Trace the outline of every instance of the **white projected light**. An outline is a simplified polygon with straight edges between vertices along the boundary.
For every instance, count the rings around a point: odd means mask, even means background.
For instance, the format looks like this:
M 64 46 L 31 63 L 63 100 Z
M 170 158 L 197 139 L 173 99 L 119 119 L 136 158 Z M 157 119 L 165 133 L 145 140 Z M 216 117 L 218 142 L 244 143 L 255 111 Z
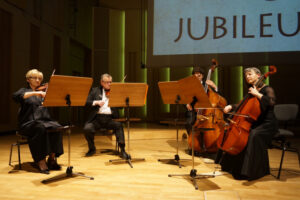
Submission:
M 153 56 L 166 55 L 210 54 L 229 53 L 277 52 L 300 51 L 300 0 L 154 0 L 153 13 Z

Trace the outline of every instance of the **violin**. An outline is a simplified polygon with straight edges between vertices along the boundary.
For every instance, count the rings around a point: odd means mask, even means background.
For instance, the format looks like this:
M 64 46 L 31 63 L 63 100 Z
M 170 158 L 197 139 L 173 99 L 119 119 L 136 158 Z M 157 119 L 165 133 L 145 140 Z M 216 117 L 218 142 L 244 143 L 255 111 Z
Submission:
M 42 84 L 36 88 L 36 91 L 42 91 L 47 93 L 48 87 L 49 84 L 47 83 L 43 83 L 45 84 Z M 52 77 L 54 75 L 55 71 L 55 69 L 54 69 L 51 75 Z M 42 105 L 44 101 L 44 98 L 42 98 Z
M 217 143 L 219 148 L 228 153 L 232 155 L 236 155 L 243 151 L 246 146 L 248 142 L 248 138 L 251 127 L 253 123 L 257 120 L 261 113 L 260 104 L 258 99 L 252 95 L 248 93 L 239 104 L 236 110 L 231 115 L 227 120 L 230 122 L 229 126 L 225 132 L 219 137 Z M 268 72 L 261 76 L 255 85 L 257 87 L 261 85 L 263 80 L 272 74 L 276 73 L 277 70 L 275 66 L 270 66 Z
M 45 84 L 42 84 L 36 88 L 36 91 L 42 91 L 46 92 L 48 88 L 48 83 L 43 83 Z
M 106 90 L 105 89 L 105 93 L 106 97 L 109 97 L 110 93 L 110 89 Z

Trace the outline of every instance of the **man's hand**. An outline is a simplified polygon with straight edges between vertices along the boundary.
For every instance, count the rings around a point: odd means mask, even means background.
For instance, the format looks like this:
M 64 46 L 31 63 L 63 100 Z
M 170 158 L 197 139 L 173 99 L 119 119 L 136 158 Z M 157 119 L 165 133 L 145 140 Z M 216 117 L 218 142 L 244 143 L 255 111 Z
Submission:
M 96 106 L 97 105 L 101 107 L 103 106 L 105 102 L 101 100 L 96 100 L 94 101 L 93 102 L 93 106 Z
M 214 82 L 210 80 L 206 80 L 206 84 L 211 87 L 216 91 L 217 91 L 217 87 Z
M 192 110 L 192 106 L 189 104 L 187 104 L 186 107 L 188 111 L 191 111 Z

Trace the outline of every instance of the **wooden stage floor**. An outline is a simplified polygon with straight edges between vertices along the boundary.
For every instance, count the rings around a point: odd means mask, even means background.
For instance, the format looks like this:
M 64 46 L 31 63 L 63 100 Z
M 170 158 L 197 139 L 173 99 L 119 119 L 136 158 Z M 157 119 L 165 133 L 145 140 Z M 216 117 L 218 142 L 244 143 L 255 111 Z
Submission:
M 189 177 L 168 177 L 168 174 L 189 174 L 192 167 L 192 162 L 181 162 L 185 165 L 181 169 L 176 165 L 172 165 L 158 162 L 158 158 L 174 158 L 176 151 L 176 130 L 165 126 L 141 124 L 130 129 L 130 151 L 132 158 L 143 158 L 147 160 L 140 162 L 133 162 L 133 169 L 126 163 L 119 163 L 109 164 L 109 160 L 118 158 L 117 156 L 106 153 L 100 153 L 100 149 L 113 149 L 115 144 L 114 137 L 96 136 L 95 141 L 97 149 L 97 155 L 90 157 L 83 157 L 88 148 L 82 133 L 73 132 L 71 138 L 71 164 L 74 168 L 74 172 L 81 172 L 94 177 L 94 181 L 81 177 L 77 177 L 65 179 L 46 184 L 42 184 L 42 180 L 64 173 L 68 164 L 68 142 L 66 134 L 64 138 L 64 144 L 65 154 L 59 158 L 59 162 L 63 167 L 63 171 L 51 171 L 50 175 L 41 174 L 31 165 L 32 159 L 27 144 L 21 147 L 22 170 L 18 170 L 17 162 L 13 162 L 14 167 L 8 166 L 10 146 L 16 139 L 14 135 L 0 136 L 0 199 L 24 200 L 33 199 L 67 199 L 71 200 L 96 199 L 128 199 L 132 200 L 149 199 L 191 199 L 222 200 L 279 199 L 293 200 L 300 199 L 300 172 L 298 160 L 296 153 L 286 152 L 281 179 L 277 180 L 271 175 L 252 182 L 234 180 L 231 175 L 223 175 L 212 178 L 204 178 L 196 180 L 200 190 L 195 189 Z M 215 165 L 205 163 L 203 158 L 195 157 L 195 168 L 198 174 L 214 171 Z M 269 152 L 272 173 L 276 174 L 280 159 L 281 151 L 272 148 Z M 181 136 L 184 130 L 180 129 L 179 133 L 180 155 L 181 159 L 191 159 L 190 155 L 186 154 L 187 142 Z M 17 161 L 17 152 L 15 147 L 12 160 Z M 125 134 L 127 137 L 127 131 L 125 127 Z

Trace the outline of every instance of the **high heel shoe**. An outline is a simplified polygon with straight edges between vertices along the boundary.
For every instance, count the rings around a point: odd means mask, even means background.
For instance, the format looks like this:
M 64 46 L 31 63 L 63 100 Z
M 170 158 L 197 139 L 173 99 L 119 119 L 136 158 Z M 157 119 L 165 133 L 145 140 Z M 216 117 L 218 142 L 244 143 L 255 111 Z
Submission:
M 45 174 L 50 174 L 48 167 L 46 164 L 45 160 L 42 160 L 36 163 L 36 164 L 38 168 L 40 173 Z

